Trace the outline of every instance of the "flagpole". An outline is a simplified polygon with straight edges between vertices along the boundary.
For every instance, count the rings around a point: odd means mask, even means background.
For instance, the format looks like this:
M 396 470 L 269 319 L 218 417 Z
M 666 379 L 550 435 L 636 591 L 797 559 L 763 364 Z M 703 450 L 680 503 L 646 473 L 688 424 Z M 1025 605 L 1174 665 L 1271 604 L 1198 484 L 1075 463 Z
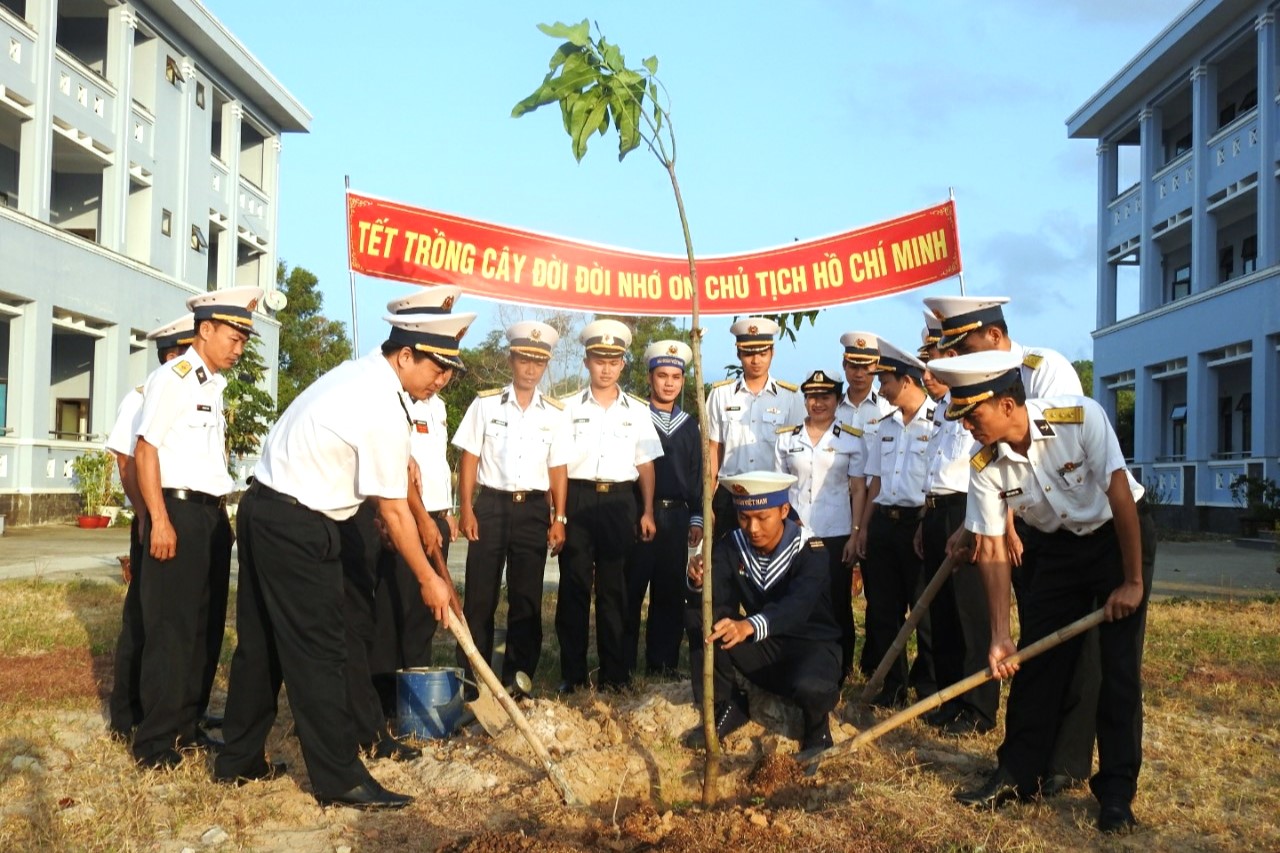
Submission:
M 964 296 L 966 293 L 963 270 L 961 270 L 958 275 L 960 290 L 960 295 Z M 954 189 L 953 187 L 949 187 L 949 198 L 954 208 L 955 198 Z M 958 226 L 956 229 L 956 236 L 958 241 Z
M 358 341 L 358 318 L 355 285 L 355 274 L 350 263 L 350 249 L 351 243 L 349 199 L 350 183 L 349 175 L 344 175 L 344 199 L 347 203 L 345 216 L 347 237 L 349 282 L 352 317 L 352 338 L 353 344 L 352 355 L 353 359 L 358 359 L 361 354 Z

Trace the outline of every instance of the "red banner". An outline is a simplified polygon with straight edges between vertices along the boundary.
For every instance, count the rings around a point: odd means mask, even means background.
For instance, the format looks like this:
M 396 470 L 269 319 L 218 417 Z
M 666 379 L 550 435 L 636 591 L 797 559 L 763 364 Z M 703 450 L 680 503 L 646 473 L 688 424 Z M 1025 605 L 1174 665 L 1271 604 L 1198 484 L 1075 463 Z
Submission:
M 607 314 L 669 316 L 690 315 L 691 286 L 685 257 L 647 254 L 570 240 L 413 207 L 348 192 L 349 262 L 355 272 L 418 284 L 452 283 L 475 295 L 505 301 Z M 961 272 L 954 203 L 949 202 L 892 220 L 836 235 L 740 255 L 698 258 L 697 269 L 701 287 L 700 310 L 706 314 L 739 315 L 801 311 L 852 302 L 921 287 Z

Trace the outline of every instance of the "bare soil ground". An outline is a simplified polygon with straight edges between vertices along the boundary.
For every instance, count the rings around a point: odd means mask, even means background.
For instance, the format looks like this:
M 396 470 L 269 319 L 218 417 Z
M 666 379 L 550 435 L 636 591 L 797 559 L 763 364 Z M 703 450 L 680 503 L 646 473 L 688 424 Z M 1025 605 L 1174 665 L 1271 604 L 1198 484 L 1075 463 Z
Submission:
M 728 740 L 716 807 L 701 808 L 701 756 L 680 746 L 680 736 L 698 721 L 687 682 L 645 682 L 628 695 L 525 700 L 522 708 L 586 806 L 567 809 L 513 728 L 492 739 L 473 726 L 448 740 L 427 743 L 422 759 L 411 763 L 375 762 L 370 769 L 385 786 L 418 797 L 400 813 L 370 814 L 318 806 L 311 795 L 285 701 L 270 747 L 273 756 L 289 763 L 288 778 L 236 788 L 210 782 L 207 757 L 195 752 L 175 772 L 140 772 L 124 747 L 106 736 L 102 709 L 121 591 L 109 586 L 25 582 L 0 584 L 0 850 L 504 851 L 716 851 L 1157 850 L 1280 850 L 1280 724 L 1280 603 L 1156 605 L 1151 611 L 1146 664 L 1147 704 L 1144 768 L 1135 809 L 1143 826 L 1133 835 L 1104 840 L 1093 827 L 1095 804 L 1084 789 L 991 813 L 973 812 L 951 801 L 951 792 L 978 780 L 990 768 L 1001 733 L 963 739 L 946 738 L 916 721 L 856 753 L 824 762 L 816 776 L 805 776 L 793 759 L 796 718 L 777 704 Z M 880 718 L 854 702 L 855 684 L 837 713 L 835 739 L 841 742 Z

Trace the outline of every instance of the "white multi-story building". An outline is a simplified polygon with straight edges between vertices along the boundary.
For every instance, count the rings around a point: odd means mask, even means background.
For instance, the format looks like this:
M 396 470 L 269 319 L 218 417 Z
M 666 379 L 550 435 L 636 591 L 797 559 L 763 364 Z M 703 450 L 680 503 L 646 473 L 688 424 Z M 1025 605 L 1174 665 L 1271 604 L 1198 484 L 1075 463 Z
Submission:
M 1172 507 L 1170 519 L 1188 527 L 1234 529 L 1232 481 L 1241 475 L 1280 479 L 1280 183 L 1280 47 L 1276 0 L 1200 0 L 1189 7 L 1066 121 L 1071 138 L 1098 139 L 1098 312 L 1094 343 L 1095 396 L 1114 412 L 1118 393 L 1135 395 L 1131 449 L 1135 471 Z M 1120 303 L 1137 310 L 1123 317 Z
M 0 0 L 0 509 L 14 525 L 69 515 L 77 509 L 68 462 L 106 435 L 124 392 L 141 382 L 155 363 L 144 332 L 179 315 L 192 293 L 245 283 L 275 289 L 280 134 L 307 131 L 310 114 L 197 0 Z M 269 316 L 274 297 L 260 307 L 261 350 L 270 368 L 275 366 L 279 325 Z

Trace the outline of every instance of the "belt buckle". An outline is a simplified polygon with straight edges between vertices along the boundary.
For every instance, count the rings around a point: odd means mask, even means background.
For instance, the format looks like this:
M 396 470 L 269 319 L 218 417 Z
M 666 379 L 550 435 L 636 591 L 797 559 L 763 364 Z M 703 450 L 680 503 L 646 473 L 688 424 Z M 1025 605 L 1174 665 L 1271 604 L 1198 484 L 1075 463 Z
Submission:
M 515 503 L 524 503 L 526 499 L 527 493 L 524 491 L 516 491 L 511 494 L 512 502 Z
M 598 493 L 606 493 L 610 491 L 611 484 L 607 482 L 599 481 L 595 483 L 595 491 Z

